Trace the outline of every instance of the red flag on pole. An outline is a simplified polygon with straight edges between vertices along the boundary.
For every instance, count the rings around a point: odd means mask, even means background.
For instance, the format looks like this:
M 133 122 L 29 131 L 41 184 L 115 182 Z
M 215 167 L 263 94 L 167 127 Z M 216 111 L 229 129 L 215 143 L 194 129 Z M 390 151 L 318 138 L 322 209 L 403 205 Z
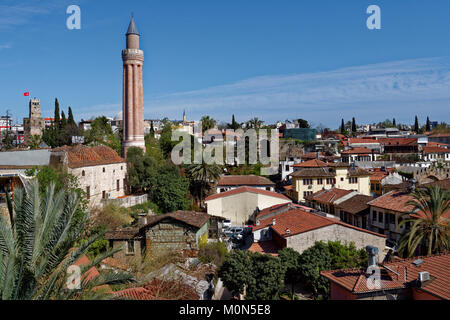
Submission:
M 24 95 L 25 96 L 29 96 L 30 93 L 29 92 L 25 92 Z

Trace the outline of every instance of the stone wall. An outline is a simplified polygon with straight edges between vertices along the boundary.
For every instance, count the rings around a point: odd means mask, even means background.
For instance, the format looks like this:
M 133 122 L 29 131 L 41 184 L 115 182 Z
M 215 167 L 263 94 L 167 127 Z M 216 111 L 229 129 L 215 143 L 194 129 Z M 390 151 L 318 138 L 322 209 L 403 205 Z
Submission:
M 197 249 L 197 230 L 181 223 L 175 222 L 170 223 L 166 223 L 162 222 L 155 225 L 147 229 L 146 234 L 147 246 L 150 245 L 150 250 L 167 249 L 179 250 L 188 249 Z
M 314 245 L 316 241 L 322 241 L 326 242 L 331 241 L 339 241 L 343 244 L 353 242 L 357 249 L 365 248 L 367 244 L 378 248 L 378 261 L 382 262 L 385 256 L 385 244 L 386 238 L 382 236 L 378 236 L 374 234 L 347 227 L 338 224 L 334 224 L 329 226 L 295 235 L 286 238 L 287 242 L 287 247 L 291 248 L 301 253 Z

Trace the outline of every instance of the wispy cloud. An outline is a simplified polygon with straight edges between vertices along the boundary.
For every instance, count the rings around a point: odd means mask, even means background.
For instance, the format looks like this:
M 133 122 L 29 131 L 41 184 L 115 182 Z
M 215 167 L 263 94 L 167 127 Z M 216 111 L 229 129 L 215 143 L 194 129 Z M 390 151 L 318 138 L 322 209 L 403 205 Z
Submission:
M 33 18 L 39 15 L 48 14 L 55 8 L 55 4 L 54 0 L 46 1 L 32 1 L 28 0 L 17 2 L 18 1 L 5 0 L 0 6 L 0 29 L 8 29 L 29 23 L 33 21 Z
M 148 118 L 170 116 L 179 118 L 183 109 L 188 110 L 192 118 L 198 118 L 202 115 L 208 114 L 218 119 L 229 121 L 233 112 L 241 121 L 256 116 L 268 121 L 283 120 L 289 118 L 301 117 L 317 123 L 337 126 L 341 117 L 356 117 L 362 121 L 368 122 L 382 120 L 393 117 L 407 121 L 415 114 L 430 114 L 437 120 L 449 120 L 450 92 L 450 57 L 408 60 L 345 68 L 332 71 L 302 74 L 267 76 L 248 79 L 231 84 L 155 97 L 146 97 L 145 113 Z
M 12 46 L 11 44 L 0 44 L 0 51 L 5 49 L 9 49 L 13 47 Z

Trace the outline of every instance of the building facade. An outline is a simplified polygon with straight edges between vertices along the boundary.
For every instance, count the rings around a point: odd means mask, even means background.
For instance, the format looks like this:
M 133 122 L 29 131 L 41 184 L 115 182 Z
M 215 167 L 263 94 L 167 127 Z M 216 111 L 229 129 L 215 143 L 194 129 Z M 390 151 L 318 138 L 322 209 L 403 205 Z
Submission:
M 39 99 L 30 99 L 29 104 L 29 118 L 23 118 L 24 126 L 24 142 L 28 142 L 31 137 L 35 135 L 42 136 L 45 125 L 44 120 L 41 114 L 41 107 Z

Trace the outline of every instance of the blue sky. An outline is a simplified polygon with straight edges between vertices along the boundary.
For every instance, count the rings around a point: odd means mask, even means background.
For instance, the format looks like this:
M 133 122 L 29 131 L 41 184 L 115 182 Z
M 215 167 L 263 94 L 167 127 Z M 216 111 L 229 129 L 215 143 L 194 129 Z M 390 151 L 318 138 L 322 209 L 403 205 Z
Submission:
M 398 122 L 413 123 L 415 113 L 423 123 L 428 114 L 432 120 L 449 121 L 450 93 L 450 18 L 450 2 L 446 0 L 371 1 L 353 0 L 338 1 L 334 0 L 150 0 L 110 1 L 102 0 L 66 1 L 0 0 L 0 115 L 9 109 L 17 120 L 27 115 L 27 99 L 22 93 L 30 90 L 31 96 L 40 98 L 44 115 L 52 116 L 55 96 L 66 111 L 70 104 L 77 119 L 101 115 L 113 116 L 121 110 L 122 80 L 121 51 L 125 45 L 125 34 L 132 11 L 141 36 L 141 47 L 145 53 L 144 76 L 144 105 L 146 118 L 163 118 L 180 119 L 185 108 L 189 119 L 195 120 L 206 114 L 223 121 L 231 121 L 232 112 L 240 122 L 256 116 L 268 122 L 290 118 L 305 118 L 314 124 L 337 128 L 342 117 L 348 120 L 355 116 L 358 122 L 376 122 L 395 117 Z M 81 7 L 81 30 L 67 30 L 66 25 L 66 7 L 75 3 Z M 366 9 L 371 3 L 381 7 L 381 30 L 368 30 L 366 26 Z

